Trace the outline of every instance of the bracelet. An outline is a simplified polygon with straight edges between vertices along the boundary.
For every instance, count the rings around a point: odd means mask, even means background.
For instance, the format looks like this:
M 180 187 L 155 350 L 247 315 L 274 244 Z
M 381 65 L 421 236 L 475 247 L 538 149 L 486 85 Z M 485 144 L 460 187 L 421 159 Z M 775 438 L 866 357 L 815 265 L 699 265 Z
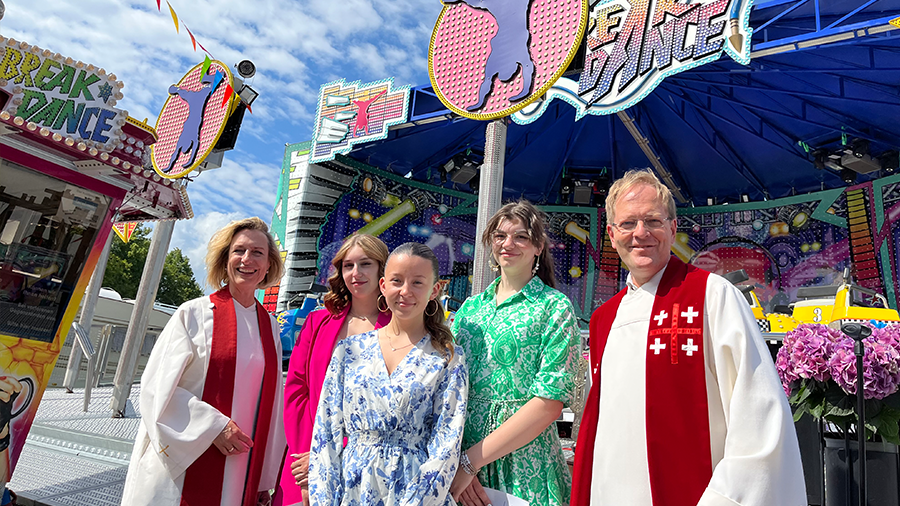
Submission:
M 462 452 L 459 459 L 460 465 L 465 473 L 469 475 L 474 476 L 478 473 L 480 469 L 476 468 L 472 465 L 470 460 L 468 456 L 465 452 Z

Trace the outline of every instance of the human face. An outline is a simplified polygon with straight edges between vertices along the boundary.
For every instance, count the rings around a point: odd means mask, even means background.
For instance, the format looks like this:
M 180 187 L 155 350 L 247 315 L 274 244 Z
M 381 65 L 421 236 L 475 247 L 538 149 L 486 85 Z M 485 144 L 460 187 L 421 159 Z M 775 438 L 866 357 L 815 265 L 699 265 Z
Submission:
M 647 282 L 667 264 L 677 228 L 676 220 L 667 220 L 669 217 L 663 201 L 657 197 L 652 187 L 640 184 L 631 188 L 615 202 L 614 216 L 617 223 L 628 221 L 638 221 L 635 229 L 630 232 L 625 232 L 610 224 L 607 225 L 607 231 L 612 243 L 623 262 L 631 272 L 633 281 L 639 286 Z M 648 228 L 643 220 L 653 219 L 663 220 L 663 227 L 655 229 Z
M 395 318 L 404 319 L 421 319 L 429 301 L 438 296 L 439 286 L 434 278 L 433 268 L 431 262 L 421 257 L 410 255 L 394 255 L 388 258 L 384 276 L 379 282 L 387 304 Z
M 245 229 L 235 234 L 229 247 L 229 254 L 227 264 L 227 274 L 232 295 L 236 296 L 235 291 L 245 296 L 249 293 L 251 297 L 258 286 L 263 280 L 269 268 L 268 247 L 268 240 L 266 234 L 258 230 Z
M 543 246 L 535 246 L 532 242 L 528 232 L 521 220 L 501 220 L 497 228 L 491 235 L 491 242 L 492 254 L 503 272 L 508 275 L 514 275 L 522 273 L 530 273 L 533 268 L 535 257 L 541 254 Z
M 342 278 L 349 291 L 354 299 L 370 297 L 374 300 L 379 291 L 378 281 L 379 267 L 378 261 L 368 257 L 366 253 L 359 245 L 353 247 L 349 250 L 341 263 L 341 268 Z

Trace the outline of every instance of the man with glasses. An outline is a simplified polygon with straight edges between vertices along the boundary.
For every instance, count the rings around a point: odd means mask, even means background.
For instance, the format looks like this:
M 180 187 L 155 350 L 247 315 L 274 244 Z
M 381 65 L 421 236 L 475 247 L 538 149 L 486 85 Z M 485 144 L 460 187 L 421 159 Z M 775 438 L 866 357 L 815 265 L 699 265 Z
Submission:
M 648 170 L 633 170 L 612 185 L 606 202 L 607 232 L 628 272 L 627 287 L 594 312 L 590 324 L 592 386 L 585 408 L 576 451 L 572 506 L 626 505 L 633 506 L 803 505 L 807 503 L 798 444 L 790 410 L 770 357 L 750 309 L 740 291 L 723 278 L 688 265 L 669 253 L 677 231 L 675 203 L 669 190 Z

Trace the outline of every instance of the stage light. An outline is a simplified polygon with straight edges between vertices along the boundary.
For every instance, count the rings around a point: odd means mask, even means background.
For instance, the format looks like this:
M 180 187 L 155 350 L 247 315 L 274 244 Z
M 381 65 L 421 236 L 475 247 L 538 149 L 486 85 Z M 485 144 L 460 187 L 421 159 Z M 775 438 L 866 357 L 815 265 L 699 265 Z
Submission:
M 823 149 L 818 149 L 812 152 L 814 159 L 813 163 L 816 169 L 824 170 L 826 167 L 825 163 L 828 157 L 827 151 Z
M 707 200 L 707 204 L 708 206 L 712 206 L 716 204 L 716 198 L 714 197 L 708 197 Z
M 571 194 L 574 188 L 574 180 L 571 178 L 563 177 L 561 181 L 560 188 L 560 193 L 563 197 L 567 197 L 570 193 Z
M 247 79 L 251 78 L 255 75 L 256 69 L 255 65 L 249 60 L 243 60 L 236 65 L 238 73 L 242 78 Z
M 573 203 L 577 205 L 590 205 L 591 203 L 593 188 L 592 186 L 588 186 L 576 185 L 573 189 Z
M 879 157 L 882 165 L 882 170 L 887 173 L 891 173 L 895 172 L 900 164 L 900 154 L 898 154 L 898 151 L 889 151 L 884 153 Z
M 855 139 L 851 145 L 852 154 L 858 158 L 862 158 L 869 153 L 869 144 L 867 140 L 863 139 Z
M 846 184 L 850 185 L 855 183 L 857 179 L 857 173 L 849 169 L 844 168 L 840 172 L 840 177 Z
M 741 202 L 747 203 L 750 201 L 749 196 L 749 195 L 745 193 L 746 194 L 741 194 Z
M 252 106 L 252 104 L 260 94 L 257 92 L 248 85 L 244 85 L 241 90 L 238 94 L 243 102 L 248 106 Z

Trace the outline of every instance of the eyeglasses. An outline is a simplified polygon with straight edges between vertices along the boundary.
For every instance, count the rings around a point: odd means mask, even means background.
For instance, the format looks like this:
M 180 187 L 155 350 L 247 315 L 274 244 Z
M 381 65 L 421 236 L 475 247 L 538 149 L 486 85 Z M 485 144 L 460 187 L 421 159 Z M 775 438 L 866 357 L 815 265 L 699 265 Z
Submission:
M 513 243 L 518 246 L 526 246 L 532 242 L 530 236 L 525 233 L 516 233 L 512 235 Z M 509 236 L 509 235 L 503 232 L 494 232 L 491 236 L 493 243 L 498 246 L 504 244 Z
M 623 232 L 634 232 L 637 227 L 638 222 L 643 222 L 645 228 L 649 230 L 657 230 L 661 229 L 665 226 L 666 222 L 671 221 L 671 218 L 646 218 L 648 219 L 628 220 L 617 223 L 610 224 Z

